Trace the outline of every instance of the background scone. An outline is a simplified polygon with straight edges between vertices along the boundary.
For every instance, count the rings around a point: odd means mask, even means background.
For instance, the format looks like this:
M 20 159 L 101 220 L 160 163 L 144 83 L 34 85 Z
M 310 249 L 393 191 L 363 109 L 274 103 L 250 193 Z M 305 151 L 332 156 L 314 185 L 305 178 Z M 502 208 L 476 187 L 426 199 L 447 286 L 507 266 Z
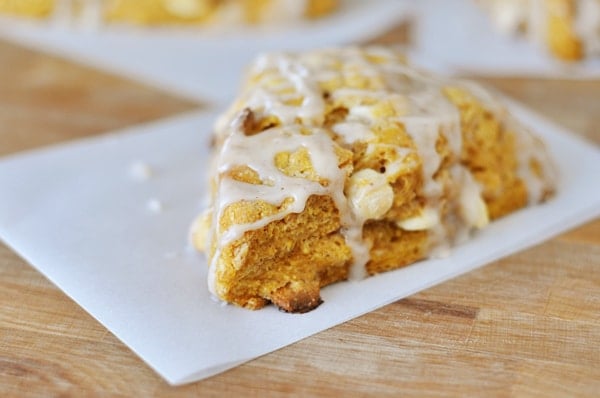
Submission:
M 45 18 L 51 15 L 55 9 L 55 2 L 58 0 L 0 0 L 0 14 L 16 15 L 16 16 L 36 18 Z
M 333 12 L 338 6 L 338 0 L 0 0 L 0 13 L 39 18 L 57 17 L 62 20 L 71 18 L 71 22 L 77 21 L 95 26 L 105 23 L 117 23 L 147 25 L 190 25 L 230 23 L 239 24 L 276 24 L 296 20 L 318 18 Z
M 337 6 L 337 0 L 143 0 L 106 0 L 105 17 L 108 21 L 145 24 L 186 23 L 190 24 L 227 22 L 256 24 L 261 23 L 282 23 L 287 21 L 321 17 L 333 11 Z
M 510 34 L 525 34 L 533 41 L 546 48 L 556 57 L 560 59 L 573 61 L 600 54 L 600 0 L 478 0 L 487 8 L 495 25 L 501 30 Z
M 429 75 L 409 66 L 400 54 L 385 48 L 369 47 L 325 50 L 293 55 L 272 54 L 259 57 L 250 68 L 244 89 L 232 108 L 216 123 L 211 206 L 199 219 L 192 230 L 194 243 L 209 259 L 209 288 L 219 299 L 256 310 L 271 301 L 284 311 L 301 312 L 315 308 L 321 302 L 319 291 L 323 285 L 398 268 L 429 256 L 445 255 L 452 244 L 467 239 L 470 231 L 526 205 L 542 201 L 553 192 L 553 171 L 542 143 L 521 127 L 491 95 L 472 83 L 451 81 Z

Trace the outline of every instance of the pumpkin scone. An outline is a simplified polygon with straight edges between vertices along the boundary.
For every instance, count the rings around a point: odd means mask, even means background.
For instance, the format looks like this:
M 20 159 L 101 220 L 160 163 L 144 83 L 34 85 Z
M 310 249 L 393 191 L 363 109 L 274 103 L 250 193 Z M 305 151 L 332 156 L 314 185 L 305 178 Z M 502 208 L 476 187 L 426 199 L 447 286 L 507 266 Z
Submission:
M 209 289 L 218 299 L 255 310 L 272 303 L 287 312 L 306 312 L 321 304 L 320 288 L 333 282 L 360 278 L 405 266 L 427 257 L 448 255 L 451 246 L 468 239 L 471 232 L 502 216 L 549 198 L 554 190 L 554 170 L 543 143 L 517 122 L 494 96 L 473 83 L 434 76 L 410 66 L 401 54 L 386 47 L 352 47 L 293 54 L 268 54 L 258 57 L 250 68 L 241 93 L 228 111 L 216 122 L 211 173 L 211 206 L 193 223 L 192 241 L 209 259 Z

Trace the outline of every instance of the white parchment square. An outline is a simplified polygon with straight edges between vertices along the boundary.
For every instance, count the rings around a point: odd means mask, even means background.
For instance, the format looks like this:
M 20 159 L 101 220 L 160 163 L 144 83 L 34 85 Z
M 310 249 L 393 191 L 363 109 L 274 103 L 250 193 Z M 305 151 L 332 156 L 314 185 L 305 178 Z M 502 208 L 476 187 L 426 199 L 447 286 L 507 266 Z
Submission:
M 322 289 L 324 304 L 310 313 L 299 315 L 280 313 L 271 306 L 257 312 L 222 305 L 211 299 L 206 286 L 206 260 L 189 247 L 187 238 L 189 225 L 200 210 L 205 191 L 204 171 L 207 163 L 209 134 L 215 114 L 193 113 L 103 136 L 0 159 L 0 238 L 10 246 L 118 337 L 171 384 L 181 384 L 205 378 L 272 351 L 541 241 L 600 215 L 600 150 L 513 103 L 512 111 L 545 138 L 559 165 L 561 177 L 557 196 L 546 204 L 517 212 L 493 223 L 466 243 L 456 248 L 448 258 L 427 261 L 360 281 L 341 283 Z M 141 162 L 148 165 L 154 173 L 147 181 L 131 176 L 131 166 Z

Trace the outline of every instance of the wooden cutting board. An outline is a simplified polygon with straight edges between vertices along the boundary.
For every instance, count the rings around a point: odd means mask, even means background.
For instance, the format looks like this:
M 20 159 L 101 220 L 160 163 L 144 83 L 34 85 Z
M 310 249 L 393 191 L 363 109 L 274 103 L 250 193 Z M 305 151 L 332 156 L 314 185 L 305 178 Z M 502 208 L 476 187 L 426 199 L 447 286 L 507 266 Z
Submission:
M 252 395 L 288 395 L 357 396 L 381 394 L 395 396 L 417 395 L 438 396 L 597 396 L 600 392 L 600 218 L 555 239 L 378 310 L 202 382 L 176 388 L 170 387 L 116 338 L 7 247 L 0 244 L 0 396 L 74 396 L 105 395 L 139 396 Z M 0 155 L 79 138 L 193 109 L 202 106 L 126 80 L 0 41 Z M 509 79 L 479 79 L 514 97 L 591 141 L 600 144 L 600 81 L 576 81 L 508 78 Z

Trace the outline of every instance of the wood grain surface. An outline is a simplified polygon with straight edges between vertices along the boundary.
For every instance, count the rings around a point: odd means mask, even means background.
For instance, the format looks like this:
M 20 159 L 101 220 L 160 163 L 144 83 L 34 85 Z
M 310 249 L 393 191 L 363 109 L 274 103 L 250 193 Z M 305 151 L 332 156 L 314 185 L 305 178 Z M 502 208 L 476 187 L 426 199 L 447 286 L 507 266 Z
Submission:
M 181 387 L 170 387 L 101 325 L 8 248 L 0 244 L 0 396 L 224 396 L 362 396 L 366 395 L 399 396 L 598 396 L 600 389 L 600 219 L 595 220 L 552 240 L 415 295 L 206 380 Z M 91 135 L 185 111 L 200 106 L 141 85 L 0 41 L 0 155 Z M 595 143 L 600 144 L 600 81 L 566 81 L 535 79 L 479 79 L 512 96 Z

